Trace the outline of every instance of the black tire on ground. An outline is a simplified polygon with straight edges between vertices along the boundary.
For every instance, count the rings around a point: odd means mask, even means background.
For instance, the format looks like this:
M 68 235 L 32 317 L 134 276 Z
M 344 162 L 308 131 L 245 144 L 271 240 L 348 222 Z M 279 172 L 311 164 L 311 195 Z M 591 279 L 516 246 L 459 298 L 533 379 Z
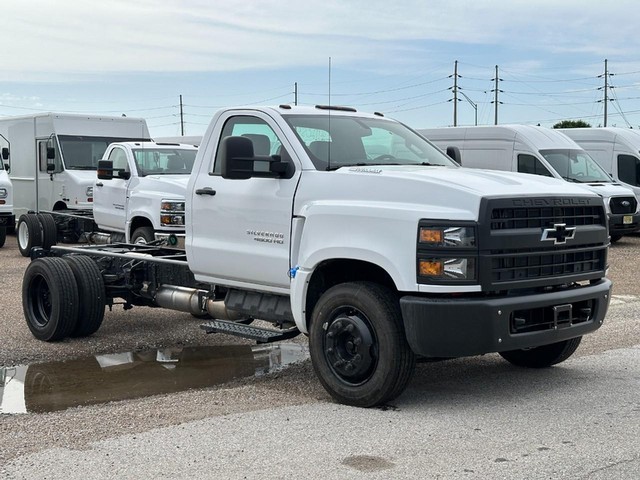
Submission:
M 136 244 L 147 244 L 155 240 L 155 237 L 153 228 L 148 226 L 144 226 L 142 227 L 138 227 L 133 233 L 131 237 L 131 243 Z
M 48 250 L 52 246 L 56 245 L 57 241 L 57 229 L 55 221 L 52 215 L 48 213 L 37 214 L 42 230 L 42 247 Z
M 622 235 L 611 235 L 610 239 L 611 243 L 614 243 L 618 241 L 622 238 Z
M 27 324 L 33 335 L 40 340 L 47 341 L 57 341 L 69 336 L 75 328 L 78 319 L 79 303 L 78 286 L 71 268 L 64 259 L 53 257 L 45 257 L 32 261 L 28 266 L 24 275 L 22 287 L 22 295 L 23 309 Z
M 3 247 L 5 243 L 6 239 L 7 229 L 4 227 L 0 227 L 0 247 Z
M 372 282 L 352 282 L 337 285 L 326 291 L 315 306 L 311 320 L 309 341 L 312 364 L 317 375 L 324 387 L 337 402 L 360 407 L 369 407 L 387 403 L 401 394 L 407 386 L 415 367 L 415 357 L 406 340 L 397 296 L 387 288 Z
M 106 299 L 105 286 L 101 272 L 96 262 L 88 256 L 84 255 L 70 255 L 62 257 L 70 266 L 77 283 L 80 301 L 78 315 L 78 320 L 75 327 L 69 336 L 76 337 L 86 337 L 96 332 L 100 327 L 104 318 Z
M 581 341 L 582 337 L 577 337 L 572 339 L 534 348 L 523 350 L 516 350 L 501 352 L 499 353 L 504 359 L 517 366 L 531 368 L 545 368 L 562 362 L 569 358 L 577 349 Z
M 36 215 L 34 214 L 24 214 L 19 217 L 19 220 L 17 226 L 17 241 L 19 250 L 22 256 L 28 257 L 32 248 L 42 245 L 42 231 L 40 223 Z

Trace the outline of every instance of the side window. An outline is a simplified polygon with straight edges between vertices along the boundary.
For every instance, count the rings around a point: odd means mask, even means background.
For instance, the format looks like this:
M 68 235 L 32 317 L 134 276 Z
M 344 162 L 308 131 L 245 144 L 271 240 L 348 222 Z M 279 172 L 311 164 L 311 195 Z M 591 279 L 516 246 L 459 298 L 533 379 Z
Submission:
M 637 157 L 630 155 L 618 155 L 617 162 L 618 160 L 618 178 L 625 183 L 636 186 L 640 186 L 640 161 Z
M 281 155 L 283 161 L 290 157 L 283 150 L 281 142 L 271 127 L 263 120 L 257 117 L 241 116 L 238 116 L 228 119 L 224 126 L 219 141 L 214 165 L 213 174 L 220 174 L 221 168 L 221 162 L 219 144 L 225 138 L 231 136 L 242 136 L 252 140 L 254 151 L 254 155 L 261 156 Z
M 522 173 L 526 173 L 540 175 L 544 176 L 553 177 L 553 176 L 543 164 L 535 157 L 531 155 L 523 154 L 518 154 L 518 172 Z
M 113 168 L 122 169 L 126 172 L 130 171 L 128 163 L 126 154 L 124 150 L 116 146 L 110 153 L 108 159 L 113 162 Z

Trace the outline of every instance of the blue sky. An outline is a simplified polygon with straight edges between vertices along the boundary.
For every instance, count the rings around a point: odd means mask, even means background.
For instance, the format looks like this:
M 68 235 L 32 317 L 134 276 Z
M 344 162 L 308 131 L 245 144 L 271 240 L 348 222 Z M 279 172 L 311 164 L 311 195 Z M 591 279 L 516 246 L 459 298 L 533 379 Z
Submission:
M 23 0 L 4 3 L 0 36 L 0 116 L 23 115 L 45 111 L 146 117 L 153 137 L 180 134 L 179 95 L 183 95 L 185 135 L 203 134 L 214 111 L 225 105 L 294 103 L 294 83 L 298 85 L 298 104 L 307 105 L 329 103 L 329 61 L 331 57 L 331 103 L 354 106 L 363 111 L 379 111 L 417 128 L 454 124 L 452 94 L 454 62 L 458 60 L 459 89 L 457 125 L 474 125 L 476 110 L 479 124 L 494 124 L 495 65 L 499 75 L 498 122 L 552 125 L 561 119 L 583 119 L 595 126 L 604 124 L 603 84 L 604 60 L 608 58 L 609 80 L 608 125 L 640 127 L 640 37 L 637 33 L 640 5 L 637 1 L 545 0 L 476 1 L 454 0 L 379 1 L 307 1 L 111 0 L 105 3 L 88 0 Z

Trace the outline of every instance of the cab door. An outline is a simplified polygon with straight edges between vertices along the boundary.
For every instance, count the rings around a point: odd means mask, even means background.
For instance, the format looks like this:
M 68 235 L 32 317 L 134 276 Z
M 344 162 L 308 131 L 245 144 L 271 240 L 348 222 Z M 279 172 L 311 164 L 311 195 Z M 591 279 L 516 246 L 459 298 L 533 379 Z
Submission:
M 114 170 L 114 177 L 109 180 L 97 179 L 94 188 L 94 218 L 99 227 L 109 231 L 124 232 L 126 227 L 126 216 L 128 197 L 128 189 L 131 179 L 119 178 L 118 173 Z M 127 159 L 127 153 L 125 149 L 119 146 L 114 146 L 108 155 L 107 159 L 113 162 L 114 169 L 121 169 L 131 175 L 131 171 Z
M 190 267 L 200 280 L 234 286 L 252 287 L 260 290 L 263 286 L 273 290 L 288 291 L 290 263 L 291 227 L 294 195 L 301 171 L 296 158 L 291 160 L 295 172 L 291 178 L 253 178 L 238 180 L 224 179 L 220 174 L 220 158 L 216 158 L 220 141 L 227 136 L 244 136 L 252 140 L 255 155 L 270 155 L 293 151 L 284 134 L 274 120 L 262 112 L 248 111 L 244 112 L 227 112 L 219 118 L 217 130 L 212 130 L 216 140 L 204 153 L 205 157 L 190 184 L 191 205 L 188 211 L 190 233 L 187 240 Z

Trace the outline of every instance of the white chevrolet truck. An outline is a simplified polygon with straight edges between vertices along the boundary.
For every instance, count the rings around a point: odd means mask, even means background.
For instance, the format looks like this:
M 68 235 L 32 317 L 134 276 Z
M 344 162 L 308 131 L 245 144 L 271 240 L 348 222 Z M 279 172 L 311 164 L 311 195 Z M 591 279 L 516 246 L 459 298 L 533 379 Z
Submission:
M 8 229 L 14 226 L 13 199 L 13 194 L 12 183 L 8 176 L 7 170 L 10 168 L 8 163 L 5 163 L 9 156 L 9 151 L 8 147 L 2 147 L 0 155 L 0 240 L 0 247 L 4 246 L 7 230 Z
M 184 248 L 185 208 L 185 190 L 198 148 L 192 145 L 146 141 L 113 142 L 107 147 L 101 160 L 97 162 L 97 177 L 93 185 L 92 210 L 83 212 L 59 211 L 24 214 L 18 228 L 18 248 L 24 256 L 28 256 L 33 247 L 49 247 L 69 237 L 71 241 L 102 244 L 121 242 L 139 243 L 164 242 Z
M 61 247 L 34 250 L 23 280 L 23 305 L 27 324 L 34 336 L 47 342 L 97 332 L 107 305 L 162 307 L 212 317 L 202 328 L 209 333 L 228 333 L 264 343 L 308 334 L 312 364 L 323 386 L 337 402 L 364 407 L 387 403 L 402 393 L 414 372 L 416 358 L 451 358 L 496 352 L 516 366 L 540 368 L 563 362 L 576 350 L 583 336 L 601 327 L 609 304 L 611 282 L 606 278 L 608 238 L 606 211 L 601 197 L 555 179 L 513 173 L 463 169 L 413 130 L 379 114 L 367 115 L 345 107 L 283 107 L 231 108 L 217 112 L 202 140 L 187 188 L 186 209 L 186 251 L 159 246 L 126 244 L 85 248 Z

